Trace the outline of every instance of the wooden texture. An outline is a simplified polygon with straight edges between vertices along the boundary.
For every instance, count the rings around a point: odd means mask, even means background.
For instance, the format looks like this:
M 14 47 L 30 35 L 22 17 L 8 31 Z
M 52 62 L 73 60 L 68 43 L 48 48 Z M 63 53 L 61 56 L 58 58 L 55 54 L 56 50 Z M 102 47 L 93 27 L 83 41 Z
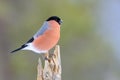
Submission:
M 38 72 L 37 76 L 37 80 L 61 80 L 61 70 L 62 72 L 61 65 L 60 53 L 60 49 L 59 45 L 56 45 L 55 49 L 53 54 L 51 54 L 47 53 L 43 56 L 48 58 L 44 60 L 45 62 L 44 67 L 43 69 L 42 64 L 40 59 L 39 57 L 38 63 L 38 67 L 37 68 Z

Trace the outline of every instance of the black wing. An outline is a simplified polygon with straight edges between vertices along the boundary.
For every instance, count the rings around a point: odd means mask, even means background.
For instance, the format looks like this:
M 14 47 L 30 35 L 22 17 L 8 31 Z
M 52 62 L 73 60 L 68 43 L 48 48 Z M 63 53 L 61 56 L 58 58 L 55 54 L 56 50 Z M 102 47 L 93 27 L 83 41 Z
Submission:
M 33 37 L 26 42 L 29 43 L 33 42 L 34 38 Z

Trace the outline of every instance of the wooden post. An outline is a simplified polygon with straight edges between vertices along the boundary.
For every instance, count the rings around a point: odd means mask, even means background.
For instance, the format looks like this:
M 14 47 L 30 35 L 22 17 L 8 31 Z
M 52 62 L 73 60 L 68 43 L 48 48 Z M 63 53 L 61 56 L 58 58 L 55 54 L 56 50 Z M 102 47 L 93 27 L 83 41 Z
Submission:
M 44 68 L 42 68 L 42 64 L 40 59 L 39 57 L 38 63 L 38 67 L 37 68 L 38 72 L 37 76 L 37 80 L 61 80 L 61 70 L 62 72 L 61 65 L 60 53 L 60 49 L 59 45 L 56 45 L 55 49 L 53 54 L 46 53 L 46 56 L 44 56 L 48 58 L 48 60 L 45 60 L 45 63 Z

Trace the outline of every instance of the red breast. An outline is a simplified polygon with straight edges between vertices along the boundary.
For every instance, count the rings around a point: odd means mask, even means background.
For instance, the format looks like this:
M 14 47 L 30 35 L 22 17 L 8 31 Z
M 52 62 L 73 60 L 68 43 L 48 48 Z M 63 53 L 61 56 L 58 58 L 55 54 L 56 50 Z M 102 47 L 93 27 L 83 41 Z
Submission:
M 60 26 L 56 21 L 52 20 L 47 22 L 50 24 L 48 24 L 49 28 L 44 32 L 45 33 L 39 36 L 39 37 L 34 40 L 33 45 L 36 49 L 41 50 L 49 50 L 54 47 L 57 43 L 60 37 Z

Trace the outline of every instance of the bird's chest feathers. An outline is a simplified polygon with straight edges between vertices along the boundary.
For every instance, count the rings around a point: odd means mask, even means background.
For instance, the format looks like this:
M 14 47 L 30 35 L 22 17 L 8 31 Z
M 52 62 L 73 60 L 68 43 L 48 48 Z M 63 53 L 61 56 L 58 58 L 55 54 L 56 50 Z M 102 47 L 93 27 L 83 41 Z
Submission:
M 59 39 L 60 35 L 60 30 L 57 28 L 49 28 L 45 33 L 43 36 L 45 39 L 49 41 L 50 39 L 50 41 L 54 39 L 56 40 Z
M 37 38 L 36 39 L 33 43 L 34 45 L 35 46 L 40 49 L 47 50 L 45 49 L 49 49 L 55 45 L 58 41 L 60 37 L 60 29 L 58 28 L 52 28 L 54 27 L 50 28 L 49 29 L 45 31 L 43 35 L 41 35 Z M 56 26 L 55 25 L 55 27 L 56 27 Z
M 60 34 L 60 26 L 58 25 L 59 24 L 53 21 L 51 21 L 49 25 L 48 31 L 47 29 L 44 35 L 48 38 L 59 38 Z

